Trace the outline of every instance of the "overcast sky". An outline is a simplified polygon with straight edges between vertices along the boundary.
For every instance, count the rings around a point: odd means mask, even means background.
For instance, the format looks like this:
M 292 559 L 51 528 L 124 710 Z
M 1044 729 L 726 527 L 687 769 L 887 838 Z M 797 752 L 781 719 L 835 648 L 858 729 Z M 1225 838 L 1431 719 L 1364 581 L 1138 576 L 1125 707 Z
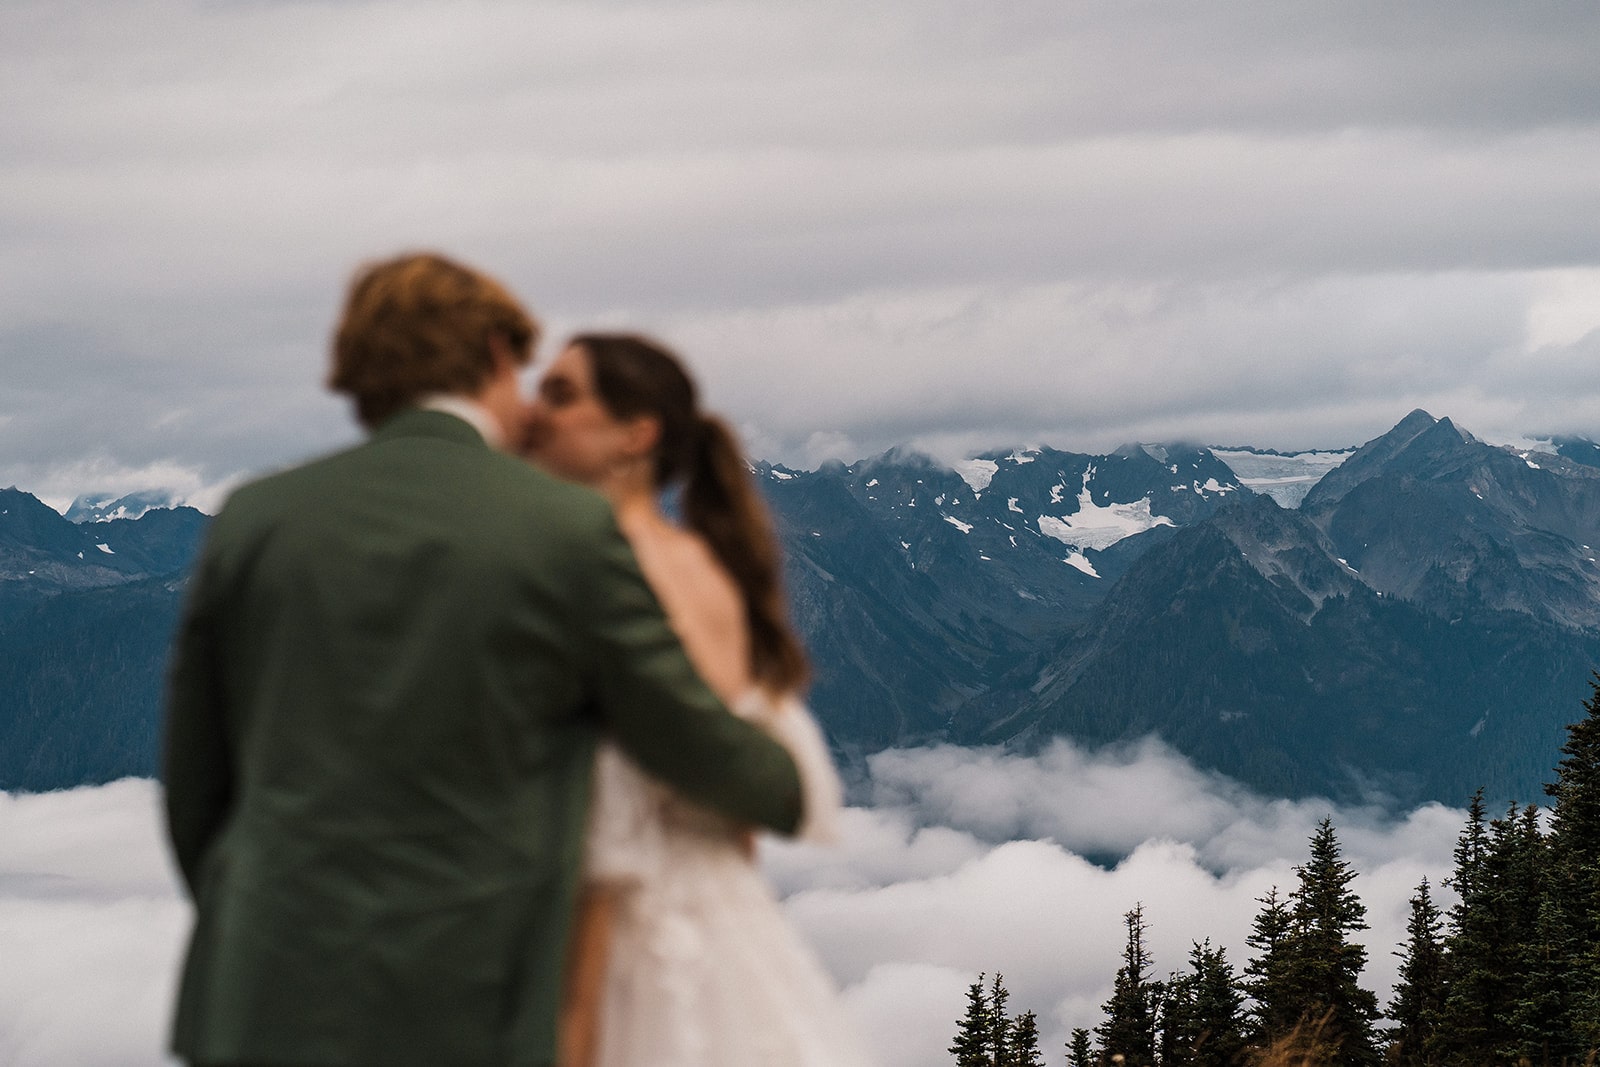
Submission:
M 871 758 L 870 807 L 847 809 L 841 848 L 766 847 L 764 864 L 786 898 L 787 911 L 838 981 L 848 1006 L 884 1067 L 929 1067 L 949 1061 L 946 1050 L 965 1007 L 965 990 L 981 971 L 1004 973 L 1013 1012 L 1036 1011 L 1049 1063 L 1059 1063 L 1072 1027 L 1099 1024 L 1124 943 L 1123 913 L 1143 903 L 1156 979 L 1186 968 L 1191 942 L 1209 937 L 1240 971 L 1251 954 L 1245 942 L 1261 896 L 1275 885 L 1287 893 L 1317 822 L 1331 816 L 1368 912 L 1366 984 L 1387 1004 L 1414 888 L 1428 876 L 1443 907 L 1454 899 L 1441 885 L 1466 813 L 1433 804 L 1406 814 L 1266 798 L 1193 766 L 1156 741 L 1091 753 L 1060 740 L 1033 758 L 954 748 L 886 751 Z M 106 786 L 31 796 L 0 795 L 0 1064 L 18 1067 L 153 1067 L 161 1063 L 172 989 L 190 920 L 159 833 L 157 785 L 147 780 L 128 780 Z M 1124 858 L 1113 867 L 1095 865 L 1084 855 Z
M 328 336 L 344 281 L 361 260 L 407 248 L 438 247 L 502 276 L 547 323 L 552 337 L 597 323 L 653 330 L 685 352 L 758 455 L 803 466 L 910 442 L 944 455 L 1024 442 L 1095 451 L 1133 440 L 1330 448 L 1368 440 L 1418 405 L 1481 434 L 1600 431 L 1600 63 L 1600 7 L 1587 2 L 1114 2 L 936 0 L 580 3 L 9 0 L 0 16 L 0 478 L 59 503 L 74 493 L 161 485 L 209 502 L 218 484 L 353 439 L 345 407 L 321 391 Z

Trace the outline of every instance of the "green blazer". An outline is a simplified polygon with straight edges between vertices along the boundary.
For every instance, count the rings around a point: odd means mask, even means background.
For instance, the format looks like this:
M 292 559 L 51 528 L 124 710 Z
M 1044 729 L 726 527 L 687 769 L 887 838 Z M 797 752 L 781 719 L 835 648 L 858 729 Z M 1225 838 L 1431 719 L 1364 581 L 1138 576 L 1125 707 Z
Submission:
M 213 523 L 193 577 L 170 676 L 165 772 L 169 834 L 198 912 L 179 993 L 172 1048 L 190 1061 L 336 1065 L 543 1065 L 554 1061 L 555 1022 L 596 742 L 606 731 L 645 768 L 691 797 L 740 819 L 791 832 L 801 811 L 794 763 L 775 742 L 727 712 L 694 674 L 602 499 L 490 449 L 466 422 L 444 413 L 411 410 L 388 421 L 363 445 L 238 489 Z

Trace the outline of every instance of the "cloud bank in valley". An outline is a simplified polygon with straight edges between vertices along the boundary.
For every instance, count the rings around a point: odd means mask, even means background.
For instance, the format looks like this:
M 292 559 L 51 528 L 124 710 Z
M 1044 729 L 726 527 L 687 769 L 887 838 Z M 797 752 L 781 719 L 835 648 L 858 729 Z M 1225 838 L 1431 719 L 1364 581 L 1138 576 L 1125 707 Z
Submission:
M 1370 438 L 1419 405 L 1480 432 L 1600 432 L 1600 389 L 1589 372 L 1600 347 L 1600 74 L 1583 44 L 1600 32 L 1600 12 L 1578 4 L 1512 11 L 1491 3 L 1330 6 L 1262 0 L 1068 9 L 1047 0 L 1005 4 L 788 2 L 290 4 L 25 0 L 0 11 L 0 192 L 0 350 L 9 374 L 0 402 L 0 479 L 51 497 L 159 482 L 199 497 L 231 476 L 282 464 L 355 436 L 341 404 L 319 392 L 325 345 L 345 277 L 357 261 L 404 247 L 442 246 L 504 275 L 547 318 L 552 337 L 591 323 L 644 326 L 680 345 L 761 456 L 803 465 L 909 441 L 942 454 L 1034 441 L 1093 451 L 1136 439 L 1337 448 Z
M 104 786 L 38 795 L 0 795 L 0 960 L 0 1062 L 26 1067 L 118 1067 L 167 1063 L 164 1035 L 181 948 L 191 915 L 158 832 L 158 792 L 147 780 L 125 780 Z
M 1245 942 L 1261 896 L 1274 886 L 1288 893 L 1318 821 L 1331 816 L 1369 912 L 1367 984 L 1386 1001 L 1397 963 L 1391 953 L 1404 938 L 1409 899 L 1424 876 L 1437 888 L 1451 869 L 1451 852 L 1466 813 L 1434 804 L 1397 817 L 1380 807 L 1338 808 L 1325 801 L 1266 799 L 1223 777 L 1200 771 L 1157 740 L 1091 752 L 1060 739 L 1032 758 L 952 747 L 887 751 L 871 758 L 871 807 L 852 810 L 847 844 L 832 857 L 812 849 L 770 850 L 769 868 L 787 895 L 789 911 L 822 953 L 873 1033 L 881 1034 L 884 1062 L 895 1067 L 940 1062 L 964 1005 L 965 988 L 980 971 L 1004 973 L 1014 1012 L 1036 1010 L 1043 1035 L 1058 1054 L 1073 1027 L 1098 1025 L 1124 943 L 1123 914 L 1142 901 L 1156 978 L 1185 969 L 1191 943 L 1210 938 L 1240 971 L 1250 954 Z
M 1257 899 L 1275 884 L 1287 892 L 1317 821 L 1332 816 L 1369 912 L 1367 984 L 1386 996 L 1414 887 L 1423 876 L 1442 881 L 1465 813 L 1433 804 L 1396 818 L 1374 808 L 1336 809 L 1323 802 L 1267 799 L 1192 766 L 1156 741 L 1091 753 L 1062 741 L 1031 757 L 953 748 L 894 750 L 871 757 L 870 805 L 847 810 L 843 843 L 834 849 L 768 844 L 762 857 L 793 918 L 843 987 L 846 1000 L 887 1067 L 918 1067 L 943 1061 L 969 985 L 980 971 L 1003 971 L 1015 1011 L 1035 1010 L 1054 1060 L 1071 1027 L 1096 1024 L 1123 947 L 1122 913 L 1143 902 L 1157 977 L 1184 968 L 1191 941 L 1210 937 L 1241 968 Z M 8 963 L 0 979 L 0 1061 L 19 1064 L 159 1065 L 173 980 L 188 920 L 159 835 L 155 783 L 133 780 L 35 797 L 0 795 L 0 948 Z

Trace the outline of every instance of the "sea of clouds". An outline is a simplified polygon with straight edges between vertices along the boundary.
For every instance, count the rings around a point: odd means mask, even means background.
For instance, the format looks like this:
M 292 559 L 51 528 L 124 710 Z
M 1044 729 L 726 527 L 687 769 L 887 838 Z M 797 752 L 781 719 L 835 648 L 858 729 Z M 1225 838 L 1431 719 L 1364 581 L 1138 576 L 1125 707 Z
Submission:
M 1156 978 L 1184 968 L 1191 942 L 1210 937 L 1242 969 L 1251 920 L 1269 888 L 1290 889 L 1316 823 L 1331 816 L 1369 912 L 1367 985 L 1387 1001 L 1413 889 L 1425 875 L 1437 887 L 1447 874 L 1465 812 L 1433 804 L 1408 812 L 1267 798 L 1193 766 L 1157 741 L 1090 752 L 1061 740 L 1033 756 L 949 747 L 891 750 L 871 757 L 861 805 L 847 810 L 842 843 L 832 848 L 768 844 L 762 857 L 791 917 L 842 986 L 848 1006 L 885 1067 L 943 1065 L 970 984 L 980 972 L 1003 972 L 1014 1013 L 1037 1012 L 1049 1062 L 1059 1062 L 1071 1027 L 1096 1025 L 1124 946 L 1123 913 L 1142 902 Z M 0 794 L 0 1063 L 19 1067 L 165 1065 L 164 1035 L 189 915 L 160 833 L 158 784 L 134 779 L 37 796 Z

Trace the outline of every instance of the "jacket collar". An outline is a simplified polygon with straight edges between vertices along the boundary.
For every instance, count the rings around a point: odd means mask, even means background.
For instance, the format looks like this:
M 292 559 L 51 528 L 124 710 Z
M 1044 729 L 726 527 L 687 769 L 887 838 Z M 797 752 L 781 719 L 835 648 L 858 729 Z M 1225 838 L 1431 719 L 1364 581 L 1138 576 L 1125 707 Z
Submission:
M 423 410 L 440 411 L 460 417 L 474 427 L 492 448 L 503 451 L 506 441 L 506 435 L 499 421 L 485 406 L 473 399 L 455 393 L 435 393 L 420 398 L 414 406 Z

